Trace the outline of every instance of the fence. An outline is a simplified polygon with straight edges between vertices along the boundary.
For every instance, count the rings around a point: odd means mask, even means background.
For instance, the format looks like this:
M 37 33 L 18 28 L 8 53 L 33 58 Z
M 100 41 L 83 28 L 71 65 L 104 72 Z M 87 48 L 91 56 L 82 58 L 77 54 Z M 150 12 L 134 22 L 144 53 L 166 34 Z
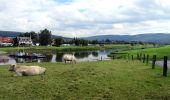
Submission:
M 156 61 L 157 61 L 157 57 L 158 56 L 154 55 L 153 56 L 151 59 L 149 55 L 143 54 L 141 53 L 136 55 L 137 60 L 138 60 L 144 63 L 149 64 L 150 58 L 152 62 L 152 69 L 155 69 Z M 163 63 L 163 76 L 167 77 L 167 73 L 168 75 L 167 71 L 168 73 L 168 62 L 167 64 L 168 60 L 168 57 L 166 56 L 164 56 Z M 131 55 L 131 60 L 134 60 L 134 55 Z M 129 58 L 129 53 L 128 55 L 128 60 Z

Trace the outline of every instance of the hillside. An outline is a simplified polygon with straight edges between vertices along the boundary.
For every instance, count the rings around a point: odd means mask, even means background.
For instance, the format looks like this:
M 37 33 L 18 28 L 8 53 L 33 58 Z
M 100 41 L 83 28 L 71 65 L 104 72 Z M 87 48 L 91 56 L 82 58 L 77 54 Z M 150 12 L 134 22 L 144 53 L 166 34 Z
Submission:
M 119 41 L 123 41 L 121 40 L 126 41 L 140 41 L 149 42 L 164 43 L 170 43 L 170 39 L 168 38 L 170 38 L 170 34 L 160 33 L 149 33 L 147 34 L 132 35 L 105 35 L 95 36 L 89 37 L 85 37 L 85 39 L 94 40 L 98 40 L 100 41 L 108 39 L 110 40 Z
M 19 35 L 20 34 L 22 34 L 22 32 L 18 32 L 8 31 L 0 31 L 0 36 L 9 37 L 15 37 Z
M 0 36 L 7 37 L 16 37 L 21 34 L 22 34 L 22 32 L 18 32 L 8 31 L 0 31 Z M 52 35 L 53 40 L 54 39 L 58 37 L 59 37 L 61 36 Z M 71 38 L 63 37 L 65 40 L 71 40 Z
M 94 36 L 88 37 L 84 37 L 84 39 L 93 40 L 98 40 L 100 41 L 108 39 L 110 40 L 117 41 L 138 41 L 149 42 L 164 43 L 170 43 L 170 34 L 166 33 L 147 33 L 147 34 L 131 35 L 104 35 Z M 18 32 L 6 31 L 0 31 L 0 36 L 15 37 L 19 35 L 20 34 L 22 34 L 22 32 Z M 63 37 L 66 40 L 70 40 L 73 38 Z M 60 36 L 52 35 L 52 39 L 53 38 L 59 37 Z

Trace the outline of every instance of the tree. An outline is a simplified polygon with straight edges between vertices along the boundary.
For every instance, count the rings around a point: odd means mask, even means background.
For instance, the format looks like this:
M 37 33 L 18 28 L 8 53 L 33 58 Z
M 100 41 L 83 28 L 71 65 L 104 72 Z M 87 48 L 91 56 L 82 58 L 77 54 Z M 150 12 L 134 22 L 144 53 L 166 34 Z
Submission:
M 61 37 L 59 37 L 55 39 L 55 45 L 59 47 L 64 43 L 64 39 Z
M 73 43 L 77 46 L 87 46 L 89 42 L 88 40 L 75 38 L 72 40 L 72 44 Z
M 52 41 L 51 36 L 51 31 L 50 31 L 46 29 L 42 30 L 41 29 L 39 36 L 39 41 L 40 45 L 47 45 L 51 44 Z
M 110 39 L 106 39 L 105 42 L 107 43 L 111 43 L 111 40 Z
M 78 38 L 74 38 L 72 41 L 72 44 L 73 42 L 76 46 L 80 46 L 80 40 Z
M 97 40 L 93 40 L 90 42 L 94 45 L 98 44 L 100 42 Z
M 83 46 L 88 46 L 89 41 L 84 39 L 79 40 L 82 41 L 79 43 Z
M 139 41 L 140 46 L 141 45 L 144 45 L 145 43 L 141 41 Z
M 14 39 L 13 37 L 13 46 L 18 46 L 19 44 L 19 42 L 16 36 Z

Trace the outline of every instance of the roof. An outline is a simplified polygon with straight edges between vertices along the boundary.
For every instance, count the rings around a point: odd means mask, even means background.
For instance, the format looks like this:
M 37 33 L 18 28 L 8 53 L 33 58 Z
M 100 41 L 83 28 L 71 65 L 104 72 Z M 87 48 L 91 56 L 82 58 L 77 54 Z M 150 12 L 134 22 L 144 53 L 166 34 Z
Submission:
M 0 37 L 0 42 L 3 43 L 12 43 L 13 41 L 13 39 L 9 37 Z

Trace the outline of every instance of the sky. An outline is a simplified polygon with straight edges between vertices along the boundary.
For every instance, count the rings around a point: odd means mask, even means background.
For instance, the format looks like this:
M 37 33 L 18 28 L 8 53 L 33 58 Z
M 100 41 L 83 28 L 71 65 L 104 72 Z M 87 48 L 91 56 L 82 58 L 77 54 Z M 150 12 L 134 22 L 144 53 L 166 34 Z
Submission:
M 54 35 L 58 35 L 68 37 L 83 37 L 99 35 L 130 35 L 146 33 L 170 33 L 170 0 L 0 0 L 0 30 L 7 31 L 11 31 L 26 32 L 33 31 L 38 32 L 46 28 L 50 30 Z

